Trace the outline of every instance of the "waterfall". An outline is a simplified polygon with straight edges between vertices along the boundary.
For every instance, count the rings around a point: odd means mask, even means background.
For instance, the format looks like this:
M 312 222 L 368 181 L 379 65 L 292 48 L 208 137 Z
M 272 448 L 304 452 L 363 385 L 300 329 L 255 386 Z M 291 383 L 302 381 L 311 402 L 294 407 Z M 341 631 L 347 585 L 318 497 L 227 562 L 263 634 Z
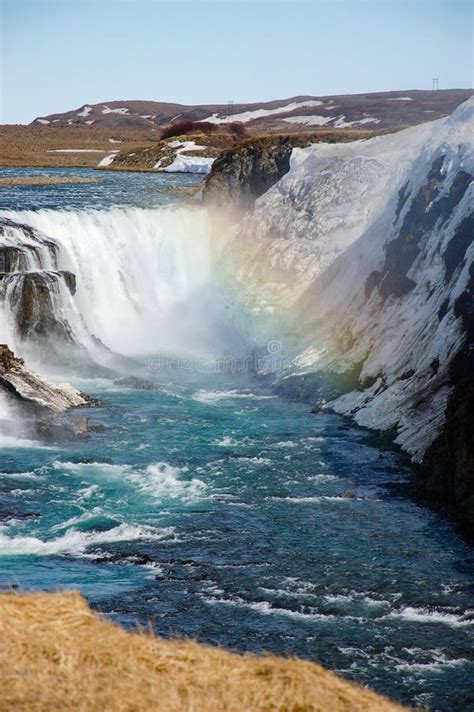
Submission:
M 1 211 L 1 216 L 35 229 L 30 235 L 19 227 L 9 229 L 11 244 L 30 243 L 32 249 L 28 252 L 26 272 L 42 269 L 49 273 L 50 296 L 55 317 L 68 324 L 79 342 L 87 341 L 86 334 L 94 335 L 113 351 L 127 355 L 153 353 L 162 350 L 211 355 L 221 355 L 243 345 L 238 329 L 233 327 L 219 285 L 216 263 L 218 250 L 211 237 L 210 219 L 204 208 L 179 206 L 150 209 L 134 208 L 102 210 L 77 210 Z M 18 297 L 14 298 L 15 285 L 18 290 L 18 280 L 6 277 L 3 289 L 12 310 L 18 307 Z M 62 281 L 53 276 L 65 273 L 75 275 L 76 291 L 72 299 Z

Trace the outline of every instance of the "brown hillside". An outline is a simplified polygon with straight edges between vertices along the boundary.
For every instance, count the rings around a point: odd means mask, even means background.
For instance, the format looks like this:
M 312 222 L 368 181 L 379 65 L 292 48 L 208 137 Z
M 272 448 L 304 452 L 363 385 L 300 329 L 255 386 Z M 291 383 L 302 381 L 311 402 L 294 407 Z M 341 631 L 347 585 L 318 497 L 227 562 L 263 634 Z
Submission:
M 400 712 L 404 708 L 368 690 L 345 681 L 313 663 L 270 656 L 241 656 L 216 648 L 203 647 L 192 641 L 167 641 L 145 632 L 130 633 L 94 614 L 79 593 L 67 593 L 22 595 L 8 594 L 0 595 L 0 709 L 4 712 L 126 712 L 324 712 Z

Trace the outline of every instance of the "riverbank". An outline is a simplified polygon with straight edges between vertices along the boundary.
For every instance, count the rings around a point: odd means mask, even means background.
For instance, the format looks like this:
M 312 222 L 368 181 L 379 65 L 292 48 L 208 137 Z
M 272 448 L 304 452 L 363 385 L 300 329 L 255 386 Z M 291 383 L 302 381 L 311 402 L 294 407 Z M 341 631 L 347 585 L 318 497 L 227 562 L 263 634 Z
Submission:
M 260 710 L 276 712 L 302 711 L 309 712 L 401 712 L 404 708 L 366 689 L 345 681 L 311 662 L 272 656 L 238 655 L 216 648 L 202 646 L 193 641 L 165 640 L 145 631 L 130 633 L 94 613 L 79 593 L 71 592 L 24 595 L 7 594 L 0 597 L 0 628 L 3 634 L 0 654 L 0 686 L 3 712 L 18 710 L 94 711 L 98 710 L 133 711 L 200 712 L 250 712 Z

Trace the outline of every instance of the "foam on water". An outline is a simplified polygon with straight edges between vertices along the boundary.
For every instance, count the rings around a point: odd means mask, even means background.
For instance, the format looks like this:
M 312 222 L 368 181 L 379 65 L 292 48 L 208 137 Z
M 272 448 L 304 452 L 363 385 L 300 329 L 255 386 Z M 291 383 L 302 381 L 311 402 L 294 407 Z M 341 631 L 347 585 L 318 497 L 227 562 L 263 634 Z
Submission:
M 181 475 L 187 471 L 187 468 L 180 468 L 174 467 L 165 462 L 160 462 L 149 465 L 144 471 L 131 473 L 126 475 L 126 480 L 144 494 L 148 494 L 159 500 L 172 499 L 179 499 L 185 502 L 195 501 L 201 498 L 206 490 L 206 486 L 204 482 L 196 478 L 189 480 L 182 479 Z
M 242 399 L 263 400 L 276 397 L 276 396 L 256 394 L 249 392 L 245 392 L 234 390 L 213 391 L 202 389 L 200 389 L 193 394 L 193 399 L 201 403 L 214 404 L 222 400 L 233 399 Z
M 446 611 L 442 611 L 434 609 L 424 608 L 418 608 L 407 606 L 398 611 L 394 611 L 388 614 L 384 618 L 401 618 L 407 621 L 417 623 L 440 624 L 456 627 L 469 627 L 474 626 L 474 618 L 468 618 L 467 616 L 474 615 L 474 611 L 467 611 L 461 615 Z
M 13 449 L 28 449 L 57 450 L 60 448 L 46 446 L 45 444 L 38 441 L 32 440 L 25 437 L 19 437 L 12 435 L 0 435 L 0 449 L 4 450 Z
M 148 540 L 160 540 L 169 535 L 171 530 L 161 530 L 148 526 L 140 526 L 123 523 L 106 531 L 99 531 L 83 532 L 73 528 L 65 532 L 62 536 L 47 540 L 32 536 L 9 536 L 6 527 L 0 527 L 0 555 L 7 556 L 31 555 L 40 556 L 48 556 L 61 554 L 82 555 L 90 546 L 121 541 Z

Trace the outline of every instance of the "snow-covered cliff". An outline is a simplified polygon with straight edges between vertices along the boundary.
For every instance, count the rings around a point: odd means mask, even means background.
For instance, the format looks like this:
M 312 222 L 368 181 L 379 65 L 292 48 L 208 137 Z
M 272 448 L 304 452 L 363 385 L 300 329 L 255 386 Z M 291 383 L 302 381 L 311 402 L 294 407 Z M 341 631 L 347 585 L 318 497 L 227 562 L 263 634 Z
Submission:
M 293 381 L 302 373 L 340 374 L 355 374 L 350 390 L 328 404 L 337 412 L 352 416 L 362 426 L 393 432 L 396 441 L 418 463 L 424 463 L 449 425 L 446 414 L 461 377 L 466 388 L 467 359 L 472 352 L 474 229 L 473 203 L 474 145 L 474 99 L 468 100 L 449 117 L 397 133 L 349 144 L 319 145 L 293 151 L 289 172 L 257 201 L 253 213 L 247 216 L 239 238 L 246 241 L 247 266 L 245 279 L 248 305 L 259 304 L 268 311 L 287 312 L 291 335 L 292 361 L 282 378 Z M 462 493 L 456 492 L 456 482 L 439 496 L 453 505 L 474 495 L 473 453 L 471 448 L 471 474 L 462 473 Z M 451 448 L 445 468 L 453 469 L 456 449 Z M 474 523 L 474 505 L 466 506 Z M 262 256 L 268 279 L 263 279 Z

